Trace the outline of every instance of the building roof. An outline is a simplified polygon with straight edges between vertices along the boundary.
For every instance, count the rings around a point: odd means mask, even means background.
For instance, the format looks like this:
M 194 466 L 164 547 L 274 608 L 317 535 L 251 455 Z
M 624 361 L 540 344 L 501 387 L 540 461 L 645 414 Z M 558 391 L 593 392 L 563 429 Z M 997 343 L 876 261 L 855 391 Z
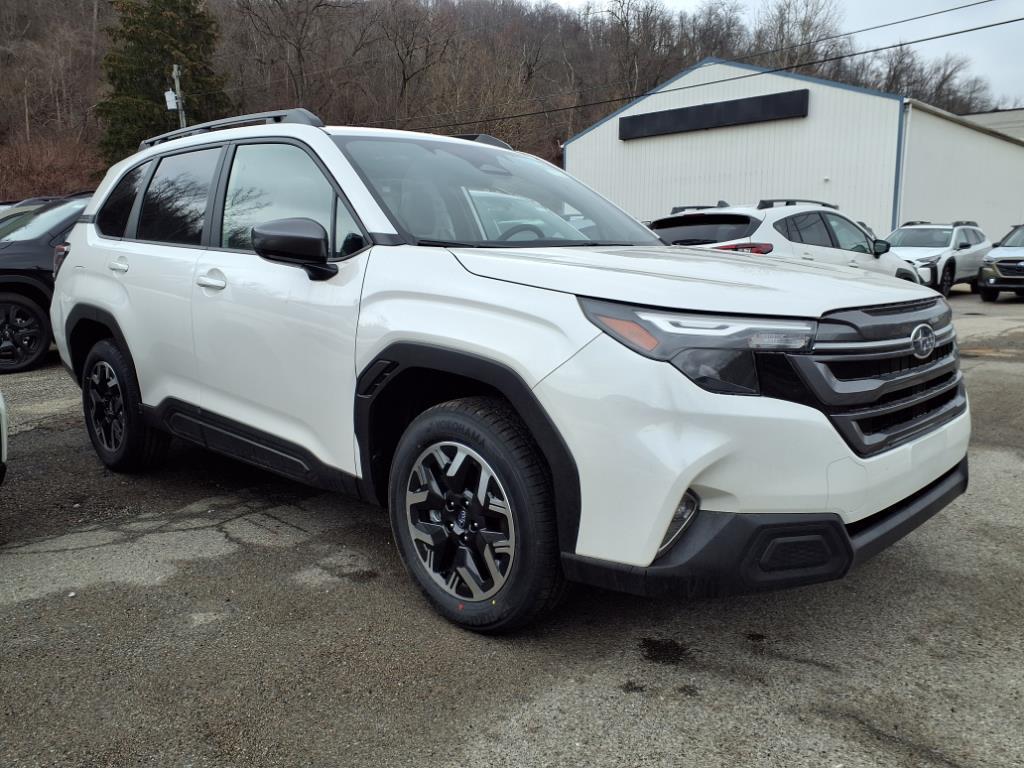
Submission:
M 846 84 L 836 81 L 805 74 L 758 66 L 744 62 L 730 60 L 714 57 L 707 57 L 686 68 L 641 96 L 632 100 L 590 126 L 572 136 L 563 143 L 563 147 L 580 138 L 594 129 L 655 94 L 671 90 L 668 86 L 695 71 L 710 64 L 720 64 L 748 70 L 756 74 L 770 74 L 869 95 L 899 100 L 901 96 L 880 90 Z M 725 81 L 749 77 L 749 74 L 723 79 Z M 701 87 L 712 86 L 712 82 Z

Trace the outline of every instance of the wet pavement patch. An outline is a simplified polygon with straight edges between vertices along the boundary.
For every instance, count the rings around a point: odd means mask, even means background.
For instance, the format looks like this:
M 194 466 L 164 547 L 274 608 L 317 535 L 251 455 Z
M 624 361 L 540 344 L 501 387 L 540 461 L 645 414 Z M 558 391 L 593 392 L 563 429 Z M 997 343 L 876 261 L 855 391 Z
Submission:
M 661 639 L 645 637 L 640 640 L 640 647 L 643 658 L 654 663 L 673 665 L 691 661 L 693 657 L 688 647 L 672 639 Z

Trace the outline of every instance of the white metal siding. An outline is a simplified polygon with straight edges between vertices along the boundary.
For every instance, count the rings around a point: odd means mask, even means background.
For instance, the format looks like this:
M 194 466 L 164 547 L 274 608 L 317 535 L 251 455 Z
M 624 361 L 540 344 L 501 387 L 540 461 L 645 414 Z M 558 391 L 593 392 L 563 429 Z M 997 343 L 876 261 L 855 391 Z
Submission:
M 1024 108 L 1018 108 L 963 116 L 968 120 L 990 129 L 995 130 L 1024 141 Z
M 850 217 L 867 222 L 879 233 L 887 231 L 892 217 L 900 107 L 898 99 L 782 75 L 761 75 L 702 87 L 653 93 L 566 145 L 566 169 L 638 218 L 647 220 L 668 214 L 673 205 L 711 203 L 723 199 L 732 204 L 750 203 L 766 197 L 797 196 L 837 203 Z M 618 139 L 618 117 L 800 89 L 810 90 L 808 117 L 622 141 Z M 753 73 L 749 68 L 721 63 L 707 63 L 661 86 L 668 90 Z
M 911 105 L 908 111 L 906 127 L 907 137 L 899 221 L 916 220 L 947 222 L 958 219 L 975 219 L 991 240 L 999 240 L 1013 224 L 1024 222 L 1024 146 L 983 133 Z

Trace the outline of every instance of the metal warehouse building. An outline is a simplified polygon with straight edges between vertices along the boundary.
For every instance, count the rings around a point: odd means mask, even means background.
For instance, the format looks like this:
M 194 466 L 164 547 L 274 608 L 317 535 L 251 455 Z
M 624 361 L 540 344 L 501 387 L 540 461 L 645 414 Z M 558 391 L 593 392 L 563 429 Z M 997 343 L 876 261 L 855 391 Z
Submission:
M 1024 141 L 909 98 L 798 74 L 774 72 L 736 62 L 706 59 L 565 142 L 565 169 L 643 221 L 667 215 L 674 206 L 725 201 L 735 205 L 754 203 L 761 199 L 798 197 L 835 203 L 852 218 L 868 223 L 881 237 L 904 220 L 942 222 L 973 218 L 994 241 L 1024 219 Z

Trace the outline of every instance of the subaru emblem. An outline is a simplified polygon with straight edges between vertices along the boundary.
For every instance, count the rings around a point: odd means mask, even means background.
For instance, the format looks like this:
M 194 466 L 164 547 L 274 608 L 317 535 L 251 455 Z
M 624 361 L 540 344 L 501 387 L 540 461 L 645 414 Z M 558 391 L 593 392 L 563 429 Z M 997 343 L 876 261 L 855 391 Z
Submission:
M 921 324 L 912 331 L 910 338 L 914 356 L 919 359 L 925 359 L 929 357 L 935 349 L 936 341 L 934 332 L 930 325 L 926 324 Z

